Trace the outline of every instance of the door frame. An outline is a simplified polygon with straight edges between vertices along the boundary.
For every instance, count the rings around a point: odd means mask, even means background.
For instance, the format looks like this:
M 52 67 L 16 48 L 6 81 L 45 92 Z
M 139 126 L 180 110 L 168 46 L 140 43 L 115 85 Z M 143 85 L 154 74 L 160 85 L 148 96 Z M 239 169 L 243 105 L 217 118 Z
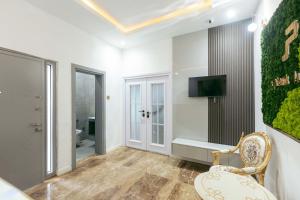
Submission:
M 160 73 L 154 73 L 144 74 L 132 76 L 124 76 L 123 79 L 123 130 L 123 142 L 126 147 L 126 140 L 127 136 L 126 129 L 127 129 L 126 124 L 126 81 L 130 80 L 139 79 L 153 78 L 166 77 L 168 82 L 168 87 L 169 91 L 167 94 L 167 101 L 166 103 L 168 111 L 167 120 L 168 125 L 166 126 L 168 130 L 167 132 L 167 136 L 166 140 L 167 150 L 166 155 L 171 155 L 172 150 L 173 130 L 172 131 L 173 123 L 173 117 L 172 94 L 173 83 L 172 80 L 172 72 L 164 72 Z M 160 152 L 155 152 L 158 153 Z
M 102 155 L 106 154 L 106 97 L 106 73 L 107 72 L 75 64 L 72 63 L 71 66 L 72 70 L 71 74 L 72 88 L 72 142 L 72 149 L 71 147 L 72 155 L 72 170 L 76 169 L 76 134 L 75 136 L 76 128 L 76 72 L 79 72 L 87 74 L 94 75 L 95 77 L 95 116 L 96 116 L 95 121 L 95 154 Z
M 47 138 L 46 127 L 45 129 L 47 122 L 47 112 L 45 111 L 43 114 L 43 118 L 42 120 L 43 124 L 42 129 L 44 130 L 43 133 L 44 135 L 42 140 L 43 154 L 42 162 L 43 172 L 42 177 L 43 181 L 56 175 L 57 169 L 57 122 L 56 124 L 57 118 L 57 64 L 58 62 L 53 60 L 47 59 L 29 54 L 22 52 L 9 49 L 2 47 L 0 47 L 0 51 L 6 54 L 16 56 L 22 57 L 30 59 L 36 59 L 41 60 L 45 63 L 43 64 L 42 85 L 44 94 L 43 109 L 46 110 L 47 105 L 47 90 L 46 83 L 47 85 L 46 72 L 46 65 L 51 64 L 53 68 L 53 94 L 52 98 L 53 104 L 53 119 L 52 117 L 53 131 L 53 171 L 51 174 L 47 174 Z

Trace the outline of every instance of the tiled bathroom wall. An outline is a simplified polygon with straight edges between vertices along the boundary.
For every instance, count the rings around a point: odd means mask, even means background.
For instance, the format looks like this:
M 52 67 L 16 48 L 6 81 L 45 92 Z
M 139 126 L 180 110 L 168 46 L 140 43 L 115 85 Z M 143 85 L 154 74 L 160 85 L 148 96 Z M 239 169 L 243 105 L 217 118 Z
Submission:
M 82 139 L 87 138 L 89 137 L 88 133 L 89 127 L 89 117 L 95 117 L 95 76 L 78 72 L 76 72 L 76 129 L 79 129 L 83 131 L 82 138 Z

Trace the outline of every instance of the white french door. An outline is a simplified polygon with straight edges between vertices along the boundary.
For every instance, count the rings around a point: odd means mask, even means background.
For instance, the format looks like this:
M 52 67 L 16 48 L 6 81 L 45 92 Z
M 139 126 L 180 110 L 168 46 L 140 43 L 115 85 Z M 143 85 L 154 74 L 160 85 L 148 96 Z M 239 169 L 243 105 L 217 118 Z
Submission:
M 132 80 L 126 82 L 126 145 L 132 147 L 142 149 L 146 149 L 146 121 L 147 123 L 146 117 L 146 82 L 143 80 Z
M 135 148 L 157 152 L 164 154 L 168 154 L 168 133 L 167 98 L 168 77 L 155 77 L 153 78 L 135 79 L 127 80 L 126 83 L 126 142 L 127 146 Z

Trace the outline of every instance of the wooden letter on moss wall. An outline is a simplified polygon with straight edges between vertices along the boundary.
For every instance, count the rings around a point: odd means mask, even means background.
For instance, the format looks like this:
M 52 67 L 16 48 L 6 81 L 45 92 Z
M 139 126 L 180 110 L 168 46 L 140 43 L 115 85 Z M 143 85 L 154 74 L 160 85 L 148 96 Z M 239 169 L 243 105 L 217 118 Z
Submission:
M 293 30 L 293 34 L 286 40 L 285 45 L 285 52 L 283 56 L 282 55 L 282 60 L 284 63 L 287 59 L 288 60 L 290 52 L 290 44 L 298 37 L 299 25 L 298 21 L 296 20 L 294 21 L 293 21 L 285 31 L 285 34 L 286 36 L 289 35 Z

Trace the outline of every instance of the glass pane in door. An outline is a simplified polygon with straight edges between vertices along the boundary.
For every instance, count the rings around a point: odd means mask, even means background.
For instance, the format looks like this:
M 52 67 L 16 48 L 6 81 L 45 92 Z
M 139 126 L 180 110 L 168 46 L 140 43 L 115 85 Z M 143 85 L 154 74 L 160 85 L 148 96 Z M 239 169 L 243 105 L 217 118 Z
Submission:
M 130 128 L 130 139 L 140 141 L 141 139 L 141 114 L 140 112 L 142 103 L 141 100 L 141 89 L 140 85 L 131 85 L 130 88 L 130 123 L 131 121 Z
M 47 122 L 46 124 L 47 128 L 46 133 L 47 137 L 46 144 L 46 171 L 47 176 L 53 174 L 54 170 L 54 139 L 53 120 L 54 120 L 53 113 L 54 109 L 53 108 L 53 83 L 54 85 L 53 78 L 53 73 L 54 69 L 52 64 L 47 64 L 46 67 L 46 78 L 47 96 L 46 94 L 47 100 L 47 112 L 46 110 L 47 116 Z
M 165 118 L 164 120 L 165 108 L 165 99 L 164 95 L 165 93 L 164 88 L 164 84 L 162 83 L 156 83 L 151 85 L 151 92 L 152 100 L 151 98 L 152 112 L 152 143 L 156 144 L 160 144 L 163 145 L 164 143 L 164 124 Z

